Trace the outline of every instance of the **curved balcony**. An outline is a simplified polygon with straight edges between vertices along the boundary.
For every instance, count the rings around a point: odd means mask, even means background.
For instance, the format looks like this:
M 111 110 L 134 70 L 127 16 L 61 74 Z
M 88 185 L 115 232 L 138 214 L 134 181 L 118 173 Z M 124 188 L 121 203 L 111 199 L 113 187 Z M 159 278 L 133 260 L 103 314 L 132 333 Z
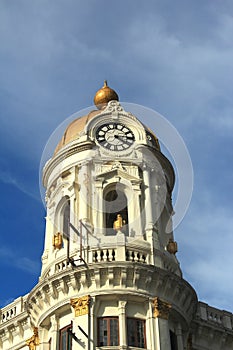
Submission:
M 163 254 L 160 250 L 155 250 L 151 253 L 151 247 L 149 243 L 145 241 L 135 241 L 129 242 L 123 245 L 103 244 L 101 246 L 87 247 L 83 247 L 80 255 L 80 250 L 76 249 L 72 251 L 69 257 L 65 254 L 50 263 L 44 270 L 40 278 L 40 280 L 47 278 L 64 270 L 86 266 L 97 263 L 120 262 L 131 262 L 151 265 L 155 265 L 163 269 L 181 276 L 179 265 L 173 255 L 165 251 Z

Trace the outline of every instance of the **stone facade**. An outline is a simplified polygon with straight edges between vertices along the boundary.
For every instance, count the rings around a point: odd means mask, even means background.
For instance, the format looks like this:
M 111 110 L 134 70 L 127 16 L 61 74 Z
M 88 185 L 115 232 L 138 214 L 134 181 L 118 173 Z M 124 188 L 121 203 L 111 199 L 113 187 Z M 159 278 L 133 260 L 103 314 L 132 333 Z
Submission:
M 157 138 L 134 116 L 123 109 L 119 102 L 111 100 L 105 108 L 76 121 L 77 133 L 71 132 L 70 125 L 65 132 L 76 136 L 69 140 L 61 141 L 54 155 L 45 165 L 43 179 L 46 189 L 47 213 L 44 251 L 42 257 L 42 268 L 38 283 L 28 295 L 19 298 L 0 310 L 0 349 L 7 350 L 32 349 L 36 350 L 99 349 L 119 349 L 142 348 L 153 350 L 233 350 L 233 317 L 231 313 L 213 308 L 197 300 L 196 292 L 188 282 L 184 280 L 176 255 L 177 246 L 171 229 L 167 234 L 167 226 L 172 227 L 172 211 L 171 195 L 175 180 L 172 166 L 168 159 L 161 153 Z

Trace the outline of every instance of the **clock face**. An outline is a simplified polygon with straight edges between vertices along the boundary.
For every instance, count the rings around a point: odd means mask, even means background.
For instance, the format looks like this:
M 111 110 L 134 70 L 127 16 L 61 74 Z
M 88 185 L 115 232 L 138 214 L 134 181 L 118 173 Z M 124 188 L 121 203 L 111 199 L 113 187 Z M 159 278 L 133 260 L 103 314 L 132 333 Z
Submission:
M 128 149 L 133 143 L 135 139 L 133 132 L 127 127 L 124 125 L 120 123 L 116 123 L 112 122 L 113 123 L 107 123 L 99 127 L 96 132 L 96 138 L 99 144 L 107 149 L 114 151 L 122 151 Z

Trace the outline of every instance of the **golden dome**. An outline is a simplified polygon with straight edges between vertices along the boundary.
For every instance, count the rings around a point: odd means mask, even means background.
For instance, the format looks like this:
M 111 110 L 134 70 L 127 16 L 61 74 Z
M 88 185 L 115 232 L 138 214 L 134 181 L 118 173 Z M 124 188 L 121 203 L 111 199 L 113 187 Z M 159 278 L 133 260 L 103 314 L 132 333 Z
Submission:
M 86 115 L 78 118 L 72 121 L 67 127 L 63 135 L 54 152 L 54 156 L 65 146 L 75 140 L 79 138 L 84 130 L 86 125 L 92 118 L 101 113 L 99 110 L 94 110 Z M 116 100 L 118 101 L 118 96 L 116 92 L 107 85 L 107 81 L 105 79 L 104 86 L 99 90 L 98 90 L 94 98 L 94 102 L 98 109 L 102 109 L 106 106 L 109 101 Z M 159 143 L 157 138 L 153 132 L 148 128 L 144 126 L 148 133 L 149 133 L 148 138 L 154 146 L 158 149 L 160 149 Z
M 61 149 L 66 145 L 71 142 L 78 138 L 80 133 L 85 129 L 85 127 L 89 120 L 90 120 L 96 115 L 100 113 L 98 110 L 94 110 L 89 113 L 89 114 L 82 117 L 80 117 L 71 122 L 67 127 L 63 135 L 54 152 L 54 156 Z
M 99 90 L 96 93 L 94 98 L 94 102 L 96 106 L 98 109 L 102 109 L 106 106 L 109 101 L 116 100 L 117 100 L 118 102 L 119 98 L 116 92 L 107 85 L 107 81 L 105 79 L 104 84 L 104 86 Z

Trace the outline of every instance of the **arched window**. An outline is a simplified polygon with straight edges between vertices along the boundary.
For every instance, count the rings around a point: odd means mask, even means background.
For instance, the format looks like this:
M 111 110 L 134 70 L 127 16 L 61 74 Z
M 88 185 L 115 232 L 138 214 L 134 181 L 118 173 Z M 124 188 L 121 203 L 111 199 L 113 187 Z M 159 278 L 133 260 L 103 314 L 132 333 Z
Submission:
M 127 198 L 125 194 L 122 189 L 117 188 L 119 187 L 114 186 L 106 193 L 104 198 L 105 202 L 105 221 L 106 233 L 107 235 L 111 235 L 116 234 L 116 230 L 114 230 L 114 223 L 120 215 L 122 219 L 122 222 L 123 226 L 121 231 L 125 233 L 126 234 L 128 234 L 128 207 Z

